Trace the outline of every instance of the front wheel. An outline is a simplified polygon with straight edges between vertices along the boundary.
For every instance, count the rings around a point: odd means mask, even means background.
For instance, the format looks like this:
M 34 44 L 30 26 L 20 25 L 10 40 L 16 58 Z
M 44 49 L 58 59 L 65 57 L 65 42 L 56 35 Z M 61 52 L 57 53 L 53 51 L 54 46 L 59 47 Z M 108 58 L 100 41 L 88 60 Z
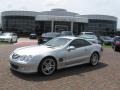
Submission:
M 44 58 L 46 59 L 42 60 L 41 64 L 39 65 L 38 72 L 42 73 L 42 74 L 47 76 L 50 75 L 51 75 L 55 72 L 56 68 L 56 63 L 54 59 L 50 58 Z
M 97 65 L 99 61 L 99 55 L 97 53 L 93 53 L 90 59 L 90 64 L 93 66 Z
M 11 39 L 10 38 L 9 43 L 12 43 L 14 41 Z

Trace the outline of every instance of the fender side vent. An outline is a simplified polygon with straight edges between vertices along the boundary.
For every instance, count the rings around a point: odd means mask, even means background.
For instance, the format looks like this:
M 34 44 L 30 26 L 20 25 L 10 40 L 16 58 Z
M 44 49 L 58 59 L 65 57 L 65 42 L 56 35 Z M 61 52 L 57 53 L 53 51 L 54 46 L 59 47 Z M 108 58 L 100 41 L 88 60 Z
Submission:
M 59 58 L 59 62 L 63 62 L 63 58 Z

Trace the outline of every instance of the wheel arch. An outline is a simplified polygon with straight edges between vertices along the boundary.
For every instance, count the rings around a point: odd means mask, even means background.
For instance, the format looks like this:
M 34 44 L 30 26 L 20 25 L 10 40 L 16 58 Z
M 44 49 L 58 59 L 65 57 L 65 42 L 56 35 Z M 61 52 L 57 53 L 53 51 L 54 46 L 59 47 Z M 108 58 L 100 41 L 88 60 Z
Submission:
M 47 56 L 43 58 L 42 59 L 39 63 L 38 67 L 38 71 L 39 70 L 41 63 L 42 65 L 43 60 L 45 60 L 47 58 L 51 58 L 55 61 L 56 65 L 56 70 L 58 65 L 57 59 L 53 56 Z
M 94 53 L 93 51 L 90 57 L 90 59 L 95 52 L 98 56 L 98 57 L 100 61 L 100 55 L 98 51 L 94 51 Z

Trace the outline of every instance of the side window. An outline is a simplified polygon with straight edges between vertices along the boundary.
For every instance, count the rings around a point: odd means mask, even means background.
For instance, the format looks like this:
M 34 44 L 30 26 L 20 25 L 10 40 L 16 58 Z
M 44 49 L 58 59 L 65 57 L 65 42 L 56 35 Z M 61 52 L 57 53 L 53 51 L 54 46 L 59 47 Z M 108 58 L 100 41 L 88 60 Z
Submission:
M 15 32 L 14 34 L 13 32 L 13 36 L 16 36 Z
M 87 46 L 91 45 L 88 41 L 84 40 L 81 39 L 81 46 L 84 47 L 82 46 Z
M 80 47 L 80 43 L 78 39 L 77 39 L 73 41 L 72 41 L 69 46 L 74 46 L 75 48 L 79 48 Z
M 80 39 L 75 39 L 77 40 L 72 41 L 69 46 L 74 46 L 76 48 L 87 46 L 92 45 L 90 43 L 84 40 Z

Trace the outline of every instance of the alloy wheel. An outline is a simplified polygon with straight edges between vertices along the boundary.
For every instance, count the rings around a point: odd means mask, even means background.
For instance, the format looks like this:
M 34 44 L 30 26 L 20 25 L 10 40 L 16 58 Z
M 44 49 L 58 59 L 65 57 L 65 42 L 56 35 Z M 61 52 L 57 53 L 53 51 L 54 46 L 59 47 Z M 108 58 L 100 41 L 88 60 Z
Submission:
M 41 66 L 41 72 L 45 75 L 49 75 L 53 74 L 56 68 L 56 64 L 54 60 L 52 58 L 48 58 L 44 60 Z
M 96 65 L 97 65 L 99 61 L 99 57 L 97 53 L 93 53 L 92 57 L 91 55 L 91 60 L 90 61 L 91 65 L 95 66 Z

